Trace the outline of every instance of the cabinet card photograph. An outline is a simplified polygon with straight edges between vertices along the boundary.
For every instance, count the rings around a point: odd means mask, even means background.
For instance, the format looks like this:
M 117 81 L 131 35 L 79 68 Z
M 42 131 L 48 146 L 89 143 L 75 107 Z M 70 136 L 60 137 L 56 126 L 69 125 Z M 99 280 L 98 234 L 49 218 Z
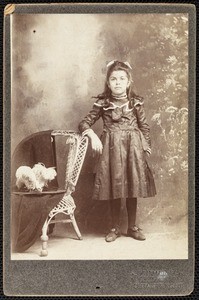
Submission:
M 42 284 L 38 285 L 32 266 L 43 269 L 44 264 L 52 274 L 51 262 L 59 265 L 98 262 L 101 282 L 103 282 L 103 265 L 120 262 L 120 273 L 125 264 L 136 265 L 130 270 L 136 279 L 127 289 L 127 295 L 155 294 L 155 281 L 159 282 L 157 293 L 161 294 L 174 276 L 179 276 L 177 269 L 169 274 L 169 262 L 184 262 L 184 271 L 189 262 L 191 276 L 186 286 L 173 286 L 173 293 L 185 294 L 190 291 L 193 283 L 193 275 L 194 189 L 190 183 L 193 178 L 193 148 L 188 145 L 194 141 L 194 46 L 195 42 L 194 27 L 195 10 L 192 5 L 85 5 L 70 5 L 10 5 L 5 8 L 5 82 L 5 104 L 7 112 L 4 122 L 10 125 L 6 132 L 5 153 L 5 162 L 11 182 L 5 186 L 5 214 L 10 222 L 5 224 L 5 229 L 8 269 L 26 264 L 12 274 L 33 280 L 33 288 L 6 287 L 14 295 L 53 295 L 50 287 L 44 292 Z M 95 292 L 84 287 L 82 294 L 93 295 L 114 294 L 114 290 L 103 290 L 96 283 Z M 75 291 L 72 287 L 70 295 L 81 294 L 80 287 Z M 125 291 L 118 287 L 115 294 L 124 295 Z M 61 291 L 55 290 L 56 295 L 62 295 Z M 113 278 L 118 273 L 112 269 Z M 144 277 L 151 280 L 146 285 Z M 153 267 L 147 267 L 147 263 L 152 263 Z M 160 264 L 165 261 L 167 268 Z

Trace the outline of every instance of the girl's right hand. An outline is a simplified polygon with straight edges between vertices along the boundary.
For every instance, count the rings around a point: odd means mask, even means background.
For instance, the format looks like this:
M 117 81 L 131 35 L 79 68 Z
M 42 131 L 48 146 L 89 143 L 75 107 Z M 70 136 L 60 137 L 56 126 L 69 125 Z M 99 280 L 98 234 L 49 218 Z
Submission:
M 151 154 L 151 148 L 147 148 L 146 151 L 145 151 L 148 156 L 152 155 Z
M 93 150 L 98 154 L 102 154 L 103 146 L 101 140 L 99 138 L 92 129 L 88 129 L 86 130 L 81 134 L 86 135 L 90 138 L 92 150 Z

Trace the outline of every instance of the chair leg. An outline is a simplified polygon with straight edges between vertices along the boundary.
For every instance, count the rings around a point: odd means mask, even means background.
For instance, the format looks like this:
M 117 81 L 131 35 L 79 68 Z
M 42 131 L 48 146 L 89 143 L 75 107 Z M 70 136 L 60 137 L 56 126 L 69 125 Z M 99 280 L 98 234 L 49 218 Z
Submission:
M 70 214 L 70 218 L 72 222 L 74 229 L 79 239 L 82 240 L 82 236 L 77 225 L 74 214 Z
M 48 238 L 47 231 L 48 227 L 48 223 L 47 221 L 49 220 L 46 220 L 43 226 L 42 231 L 41 242 L 42 240 L 42 249 L 40 255 L 42 256 L 46 256 L 48 255 L 47 246 Z

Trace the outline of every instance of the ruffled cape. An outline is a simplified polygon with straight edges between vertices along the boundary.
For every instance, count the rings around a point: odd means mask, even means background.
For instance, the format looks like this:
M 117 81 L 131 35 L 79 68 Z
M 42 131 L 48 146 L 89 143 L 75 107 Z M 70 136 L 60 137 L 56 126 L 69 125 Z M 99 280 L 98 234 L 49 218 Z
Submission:
M 95 106 L 103 108 L 105 110 L 110 109 L 114 109 L 118 107 L 118 106 L 114 103 L 114 99 L 108 98 L 103 98 L 103 99 L 99 97 L 100 98 L 97 98 L 94 104 Z M 128 101 L 128 102 L 121 105 L 119 107 L 125 106 L 128 103 L 128 109 L 132 109 L 137 106 L 142 105 L 143 105 L 144 101 L 143 97 L 137 96 L 133 97 Z

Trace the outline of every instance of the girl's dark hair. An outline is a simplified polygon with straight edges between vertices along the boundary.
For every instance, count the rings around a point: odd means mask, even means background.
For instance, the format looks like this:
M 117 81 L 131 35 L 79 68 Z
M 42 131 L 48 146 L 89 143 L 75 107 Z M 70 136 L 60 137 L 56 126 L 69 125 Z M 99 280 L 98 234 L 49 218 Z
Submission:
M 130 86 L 127 89 L 127 95 L 128 99 L 130 99 L 137 96 L 133 91 L 132 88 L 132 76 L 130 67 L 126 64 L 122 62 L 118 61 L 114 61 L 113 64 L 110 65 L 107 70 L 106 79 L 103 93 L 98 95 L 97 98 L 101 99 L 105 99 L 110 97 L 111 95 L 111 91 L 109 87 L 108 86 L 108 82 L 109 78 L 111 75 L 113 71 L 117 71 L 120 70 L 125 71 L 130 82 Z

